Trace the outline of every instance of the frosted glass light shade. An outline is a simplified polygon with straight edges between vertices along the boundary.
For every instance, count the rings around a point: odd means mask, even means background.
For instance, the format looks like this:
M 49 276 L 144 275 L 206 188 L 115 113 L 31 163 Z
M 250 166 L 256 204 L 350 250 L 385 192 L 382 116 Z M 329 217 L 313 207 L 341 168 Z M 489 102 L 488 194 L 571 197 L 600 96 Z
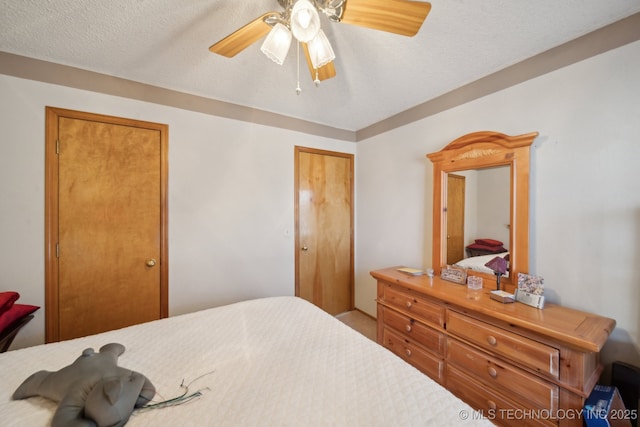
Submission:
M 290 23 L 291 31 L 298 41 L 307 43 L 316 37 L 321 26 L 319 15 L 315 7 L 307 0 L 297 0 L 292 9 Z
M 288 53 L 292 39 L 291 32 L 282 23 L 276 23 L 265 39 L 261 47 L 261 50 L 266 56 L 279 65 L 282 65 Z
M 335 55 L 327 37 L 323 31 L 319 30 L 318 35 L 307 44 L 310 58 L 314 68 L 318 69 L 327 64 L 335 59 Z

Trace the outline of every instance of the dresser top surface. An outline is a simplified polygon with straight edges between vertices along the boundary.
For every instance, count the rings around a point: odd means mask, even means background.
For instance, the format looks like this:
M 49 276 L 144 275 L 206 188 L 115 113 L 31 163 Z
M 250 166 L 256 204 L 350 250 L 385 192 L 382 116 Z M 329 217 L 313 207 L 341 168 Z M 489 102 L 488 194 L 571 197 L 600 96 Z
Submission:
M 489 295 L 490 289 L 483 288 L 480 298 L 476 300 L 468 298 L 466 286 L 442 280 L 438 277 L 430 278 L 426 275 L 414 276 L 398 271 L 398 266 L 370 272 L 373 277 L 384 282 L 400 285 L 429 297 L 435 298 L 449 305 L 457 307 L 466 311 L 496 319 L 532 332 L 555 339 L 584 350 L 596 352 L 600 351 L 615 326 L 615 320 L 597 315 L 549 303 L 545 305 L 544 309 L 539 309 L 520 303 L 511 303 L 505 304 L 491 299 Z

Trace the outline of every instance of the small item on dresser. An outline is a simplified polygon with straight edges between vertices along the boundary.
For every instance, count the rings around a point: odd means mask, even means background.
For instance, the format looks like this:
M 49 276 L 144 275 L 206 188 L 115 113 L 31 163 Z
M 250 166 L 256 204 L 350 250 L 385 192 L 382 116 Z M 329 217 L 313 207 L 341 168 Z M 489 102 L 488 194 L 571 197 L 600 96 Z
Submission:
M 452 282 L 464 285 L 466 282 L 467 274 L 465 270 L 457 268 L 450 267 L 442 268 L 441 275 L 441 279 Z
M 508 266 L 507 262 L 503 257 L 497 256 L 488 262 L 484 265 L 492 270 L 493 270 L 497 278 L 497 290 L 500 290 L 500 280 L 502 275 L 506 274 Z
M 421 275 L 425 272 L 424 271 L 420 269 L 405 267 L 404 267 L 396 269 L 399 271 L 407 274 L 416 276 Z
M 515 297 L 514 295 L 502 290 L 492 290 L 490 293 L 490 298 L 494 300 L 498 301 L 502 303 L 511 303 L 515 302 Z
M 434 269 L 432 268 L 428 268 L 426 271 L 426 273 L 429 278 L 433 278 L 434 276 Z
M 467 281 L 467 298 L 475 300 L 479 300 L 481 296 L 482 292 L 483 285 L 483 281 L 482 277 L 476 276 L 468 276 Z
M 542 277 L 538 276 L 534 276 L 522 273 L 518 273 L 518 284 L 515 295 L 516 301 L 541 309 L 544 308 L 544 298 L 543 294 L 544 290 L 544 281 Z

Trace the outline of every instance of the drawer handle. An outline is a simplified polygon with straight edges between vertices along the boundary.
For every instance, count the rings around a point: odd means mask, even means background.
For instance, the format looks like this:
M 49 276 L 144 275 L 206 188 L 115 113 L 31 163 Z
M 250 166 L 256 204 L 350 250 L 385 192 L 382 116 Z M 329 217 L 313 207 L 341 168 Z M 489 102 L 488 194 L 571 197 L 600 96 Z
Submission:
M 495 368 L 491 367 L 488 369 L 488 373 L 492 378 L 496 378 L 498 374 L 498 373 Z
M 412 353 L 410 349 L 406 348 L 405 351 L 405 353 L 407 357 L 411 357 Z
M 406 303 L 406 307 L 409 308 L 413 307 L 412 306 L 412 302 L 411 301 L 407 301 Z
M 497 342 L 497 339 L 493 336 L 488 336 L 487 341 L 490 345 L 495 346 Z
M 495 402 L 491 400 L 488 400 L 487 402 L 489 409 L 494 410 L 496 410 L 497 406 Z
M 411 332 L 412 330 L 412 326 L 409 324 L 408 323 L 405 327 L 406 332 Z

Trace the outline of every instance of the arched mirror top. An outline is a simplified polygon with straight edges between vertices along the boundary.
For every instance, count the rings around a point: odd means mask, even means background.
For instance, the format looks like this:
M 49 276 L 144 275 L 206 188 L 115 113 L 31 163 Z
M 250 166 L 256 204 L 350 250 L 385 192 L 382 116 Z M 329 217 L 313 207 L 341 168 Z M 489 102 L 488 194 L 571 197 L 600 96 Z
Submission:
M 448 193 L 448 177 L 454 175 L 458 178 L 468 176 L 473 186 L 476 201 L 465 209 L 463 204 L 463 223 L 482 223 L 477 217 L 499 217 L 483 208 L 483 215 L 473 209 L 481 206 L 483 199 L 494 208 L 499 204 L 494 197 L 499 196 L 505 199 L 504 206 L 506 220 L 500 225 L 505 229 L 506 237 L 504 243 L 505 252 L 501 256 L 508 254 L 509 266 L 509 274 L 501 279 L 502 288 L 510 292 L 514 292 L 516 280 L 512 280 L 519 272 L 528 273 L 529 253 L 529 183 L 530 147 L 538 133 L 536 132 L 515 136 L 489 131 L 481 131 L 465 135 L 451 142 L 441 150 L 426 156 L 433 162 L 434 177 L 433 200 L 433 239 L 432 266 L 438 275 L 446 265 L 456 265 L 457 256 L 447 253 L 448 242 L 451 250 L 460 245 L 461 250 L 460 254 L 465 260 L 461 265 L 474 265 L 480 262 L 484 263 L 484 258 L 473 259 L 474 253 L 467 247 L 474 244 L 477 239 L 486 239 L 497 240 L 494 236 L 482 234 L 489 228 L 480 226 L 469 232 L 468 224 L 463 227 L 465 231 L 461 238 L 446 227 L 460 222 L 454 218 L 457 205 Z M 491 171 L 508 168 L 509 183 L 496 183 L 484 184 L 487 188 L 476 190 L 478 183 L 487 181 L 476 177 Z M 484 287 L 495 288 L 496 277 L 489 272 L 476 271 L 474 266 L 474 270 L 469 270 L 469 274 L 484 276 Z M 452 234 L 455 238 L 461 242 L 452 241 Z M 451 210 L 447 204 L 451 202 Z M 482 194 L 490 195 L 485 198 Z

